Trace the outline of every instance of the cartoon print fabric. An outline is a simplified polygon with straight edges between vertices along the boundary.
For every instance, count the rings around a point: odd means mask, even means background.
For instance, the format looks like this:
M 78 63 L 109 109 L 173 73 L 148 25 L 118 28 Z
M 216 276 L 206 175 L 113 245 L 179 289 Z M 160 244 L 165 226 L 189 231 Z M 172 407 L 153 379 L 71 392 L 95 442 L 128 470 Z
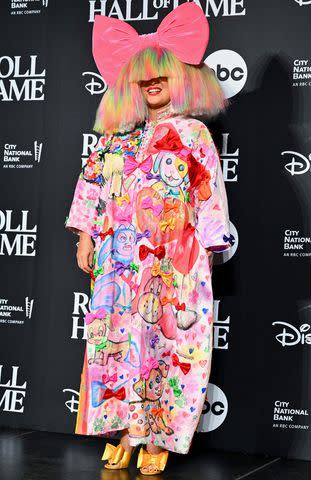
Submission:
M 102 136 L 79 176 L 66 225 L 68 229 L 76 233 L 81 230 L 92 235 L 95 245 L 91 283 L 90 313 L 85 316 L 87 339 L 81 382 L 79 407 L 75 432 L 80 434 L 112 436 L 117 430 L 128 428 L 132 445 L 151 442 L 166 449 L 180 453 L 187 453 L 199 421 L 207 391 L 212 356 L 213 298 L 211 275 L 206 247 L 216 252 L 229 249 L 233 242 L 230 236 L 227 199 L 218 153 L 208 129 L 200 120 L 167 114 L 158 121 L 149 121 L 127 134 Z

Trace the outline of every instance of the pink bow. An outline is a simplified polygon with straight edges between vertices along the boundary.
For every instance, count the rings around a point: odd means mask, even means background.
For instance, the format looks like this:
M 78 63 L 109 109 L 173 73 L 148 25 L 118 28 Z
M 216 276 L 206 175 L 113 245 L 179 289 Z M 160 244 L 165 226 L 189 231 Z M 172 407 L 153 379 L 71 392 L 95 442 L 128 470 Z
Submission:
M 149 357 L 141 368 L 141 374 L 144 379 L 148 379 L 150 375 L 150 371 L 154 368 L 158 368 L 159 364 L 157 359 L 153 357 Z
M 152 203 L 152 199 L 149 197 L 147 197 L 143 199 L 141 203 L 141 208 L 146 209 L 152 209 L 154 215 L 157 216 L 162 212 L 163 208 L 163 207 L 161 204 L 155 205 Z
M 155 32 L 141 35 L 129 24 L 119 19 L 99 15 L 95 15 L 93 31 L 93 56 L 98 69 L 109 87 L 113 86 L 123 66 L 139 51 L 149 47 L 156 46 L 172 51 L 181 62 L 198 65 L 201 61 L 209 41 L 209 24 L 201 8 L 193 2 L 181 4 L 173 10 L 164 18 Z
M 144 173 L 148 173 L 151 171 L 152 165 L 152 158 L 150 154 L 143 162 L 139 163 L 133 158 L 131 157 L 127 157 L 125 161 L 124 168 L 124 172 L 126 175 L 130 175 L 132 173 L 138 168 Z
M 110 376 L 109 374 L 104 374 L 102 377 L 102 383 L 106 384 L 110 381 L 115 382 L 117 381 L 117 373 L 114 373 L 114 374 Z

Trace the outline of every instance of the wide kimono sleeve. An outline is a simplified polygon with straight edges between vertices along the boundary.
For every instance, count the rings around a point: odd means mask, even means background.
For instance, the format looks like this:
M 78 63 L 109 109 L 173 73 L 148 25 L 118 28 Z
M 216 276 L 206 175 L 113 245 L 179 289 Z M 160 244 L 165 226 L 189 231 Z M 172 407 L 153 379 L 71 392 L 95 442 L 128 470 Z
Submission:
M 192 154 L 195 158 L 204 168 L 203 174 L 205 175 L 204 185 L 199 190 L 200 194 L 196 197 L 196 230 L 199 240 L 204 248 L 208 249 L 214 252 L 221 252 L 230 249 L 234 242 L 234 238 L 230 233 L 229 213 L 227 195 L 218 152 L 209 130 L 206 126 L 202 123 L 199 133 L 194 146 Z
M 98 215 L 97 211 L 102 185 L 102 168 L 103 156 L 108 148 L 110 136 L 105 135 L 100 137 L 93 152 L 88 158 L 85 164 L 80 171 L 76 184 L 73 198 L 68 215 L 65 221 L 65 228 L 76 234 L 82 231 L 92 235 L 95 221 Z

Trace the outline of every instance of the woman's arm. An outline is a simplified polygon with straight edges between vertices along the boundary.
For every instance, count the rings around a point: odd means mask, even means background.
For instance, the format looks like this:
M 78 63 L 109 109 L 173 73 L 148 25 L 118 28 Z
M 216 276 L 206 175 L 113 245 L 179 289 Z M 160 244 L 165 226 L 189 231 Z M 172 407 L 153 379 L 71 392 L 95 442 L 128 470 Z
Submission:
M 202 245 L 206 249 L 210 252 L 221 252 L 230 249 L 232 245 L 232 237 L 230 233 L 229 211 L 226 191 L 218 152 L 208 128 L 203 123 L 193 149 L 193 155 L 196 159 L 204 168 L 209 177 L 206 188 L 201 189 L 202 193 L 201 198 L 197 202 L 197 219 L 196 230 Z M 213 254 L 209 258 L 213 260 Z
M 102 136 L 99 139 L 95 149 L 89 157 L 80 172 L 76 185 L 72 202 L 68 216 L 65 223 L 65 228 L 78 235 L 80 231 L 87 233 L 91 236 L 93 232 L 94 222 L 98 215 L 96 210 L 98 206 L 101 188 L 102 176 L 101 177 L 102 168 L 103 155 L 107 149 L 107 136 Z
M 77 235 L 79 235 L 79 239 L 77 253 L 77 261 L 79 266 L 85 273 L 90 273 L 92 268 L 92 261 L 94 250 L 94 244 L 92 238 L 93 229 L 98 215 L 97 209 L 99 202 L 101 189 L 102 175 L 102 167 L 103 155 L 107 150 L 107 146 L 110 136 L 101 136 L 94 150 L 87 160 L 85 165 L 81 169 L 76 185 L 68 216 L 65 223 L 65 228 Z

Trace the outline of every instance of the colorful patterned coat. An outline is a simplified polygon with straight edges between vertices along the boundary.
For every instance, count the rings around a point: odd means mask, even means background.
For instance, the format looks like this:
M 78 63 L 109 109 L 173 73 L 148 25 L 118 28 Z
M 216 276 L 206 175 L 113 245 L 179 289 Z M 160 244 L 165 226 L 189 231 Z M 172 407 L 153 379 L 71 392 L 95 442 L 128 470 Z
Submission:
M 118 430 L 129 428 L 131 445 L 151 442 L 166 449 L 180 453 L 187 453 L 198 424 L 206 396 L 210 372 L 213 338 L 213 294 L 207 248 L 216 252 L 228 250 L 233 242 L 230 234 L 227 199 L 218 153 L 208 129 L 200 120 L 167 114 L 158 121 L 148 121 L 130 133 L 111 136 L 103 135 L 80 173 L 65 228 L 77 233 L 80 229 L 92 236 L 95 243 L 91 284 L 90 312 L 85 317 L 87 340 L 80 390 L 80 397 L 76 428 L 78 434 L 111 436 Z

